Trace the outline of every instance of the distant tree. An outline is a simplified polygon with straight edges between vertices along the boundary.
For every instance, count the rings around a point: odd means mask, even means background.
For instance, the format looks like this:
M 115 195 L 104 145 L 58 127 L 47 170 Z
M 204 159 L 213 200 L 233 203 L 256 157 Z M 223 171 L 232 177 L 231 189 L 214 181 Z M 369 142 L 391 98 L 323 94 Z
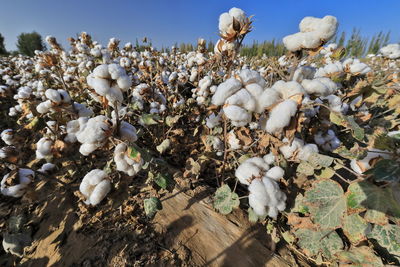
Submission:
M 41 50 L 41 51 L 45 49 L 45 47 L 43 43 L 41 35 L 36 32 L 31 32 L 33 33 L 22 33 L 18 36 L 17 47 L 20 53 L 29 56 L 34 56 L 34 51 L 37 50 Z
M 6 55 L 8 54 L 5 48 L 4 42 L 4 38 L 0 33 L 0 55 Z

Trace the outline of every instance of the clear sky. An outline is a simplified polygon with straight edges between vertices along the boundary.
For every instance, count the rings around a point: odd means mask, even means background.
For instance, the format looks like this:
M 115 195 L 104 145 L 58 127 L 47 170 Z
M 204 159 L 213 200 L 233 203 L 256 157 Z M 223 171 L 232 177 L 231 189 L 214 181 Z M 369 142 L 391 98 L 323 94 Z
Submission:
M 65 46 L 67 37 L 73 36 L 82 31 L 88 32 L 97 40 L 106 45 L 110 37 L 116 37 L 123 42 L 134 41 L 145 36 L 149 37 L 156 47 L 170 46 L 177 42 L 196 42 L 197 38 L 201 37 L 207 40 L 216 40 L 218 31 L 218 18 L 221 13 L 227 11 L 232 7 L 240 7 L 249 15 L 254 15 L 254 30 L 247 36 L 247 42 L 254 40 L 263 40 L 280 39 L 284 36 L 298 31 L 298 23 L 305 16 L 312 16 L 321 17 L 329 14 L 337 17 L 340 24 L 339 31 L 345 31 L 350 33 L 353 27 L 360 28 L 363 35 L 369 36 L 380 31 L 391 31 L 391 42 L 400 42 L 400 0 L 365 0 L 361 1 L 351 0 L 277 0 L 249 1 L 207 0 L 196 1 L 186 0 L 146 0 L 136 1 L 106 0 L 0 0 L 0 32 L 5 38 L 7 50 L 14 50 L 18 33 L 36 31 L 44 36 L 53 35 Z

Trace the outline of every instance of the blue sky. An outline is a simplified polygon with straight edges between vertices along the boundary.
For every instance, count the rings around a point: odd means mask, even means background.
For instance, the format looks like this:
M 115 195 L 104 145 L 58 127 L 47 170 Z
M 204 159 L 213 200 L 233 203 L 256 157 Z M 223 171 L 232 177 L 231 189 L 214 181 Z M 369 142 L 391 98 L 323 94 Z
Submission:
M 329 14 L 337 17 L 340 24 L 339 31 L 344 30 L 350 32 L 353 27 L 360 28 L 363 35 L 369 36 L 380 31 L 391 31 L 391 42 L 400 42 L 400 0 L 366 0 L 360 1 L 350 0 L 344 1 L 330 0 L 301 0 L 249 1 L 207 0 L 196 1 L 186 0 L 150 0 L 134 1 L 112 0 L 107 1 L 101 0 L 69 0 L 63 1 L 51 0 L 2 0 L 0 4 L 0 32 L 5 38 L 7 50 L 17 49 L 15 45 L 18 33 L 36 31 L 43 35 L 54 35 L 62 44 L 66 45 L 66 39 L 82 31 L 88 31 L 95 39 L 106 45 L 109 38 L 116 37 L 123 42 L 130 41 L 134 42 L 136 38 L 149 37 L 156 47 L 170 46 L 177 42 L 196 42 L 197 38 L 201 37 L 207 40 L 216 40 L 218 31 L 218 16 L 232 7 L 242 8 L 249 15 L 254 15 L 254 30 L 247 36 L 247 42 L 275 39 L 280 39 L 286 35 L 298 31 L 298 23 L 305 16 L 312 16 L 321 17 Z

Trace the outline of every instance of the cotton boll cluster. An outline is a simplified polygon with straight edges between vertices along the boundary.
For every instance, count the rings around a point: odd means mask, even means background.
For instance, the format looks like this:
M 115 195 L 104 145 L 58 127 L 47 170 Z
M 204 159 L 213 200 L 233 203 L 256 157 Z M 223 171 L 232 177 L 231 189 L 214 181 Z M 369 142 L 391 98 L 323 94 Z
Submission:
M 16 142 L 14 137 L 13 130 L 11 129 L 6 129 L 1 132 L 1 138 L 4 142 L 5 143 L 8 145 L 14 145 Z
M 1 192 L 3 195 L 18 198 L 23 196 L 28 186 L 32 181 L 35 176 L 35 172 L 30 169 L 21 168 L 15 173 L 9 173 L 4 176 L 1 182 Z
M 207 98 L 210 94 L 210 89 L 212 82 L 212 78 L 209 76 L 205 76 L 200 80 L 197 88 L 191 90 L 193 94 L 192 97 L 196 99 L 197 103 L 200 105 L 204 104 Z
M 338 88 L 337 84 L 335 83 L 330 79 L 326 77 L 320 77 L 311 80 L 305 79 L 301 83 L 303 87 L 308 94 L 313 94 L 319 96 L 327 96 L 332 94 L 335 93 Z
M 57 108 L 64 107 L 62 106 L 67 107 L 71 104 L 71 99 L 67 91 L 66 91 L 62 89 L 54 90 L 56 89 L 48 89 L 45 91 L 45 95 L 48 100 L 44 101 L 46 102 L 41 102 L 36 108 L 37 111 L 42 114 L 47 113 L 51 111 L 55 112 L 60 110 Z
M 130 176 L 134 176 L 135 175 L 140 171 L 142 166 L 144 162 L 142 158 L 135 159 L 130 157 L 128 150 L 128 146 L 124 143 L 120 143 L 115 147 L 114 154 L 114 160 L 116 164 L 117 168 L 118 171 L 122 171 Z
M 93 118 L 82 117 L 77 120 L 75 120 L 68 122 L 66 127 L 67 135 L 64 140 L 71 143 L 78 141 L 82 144 L 81 145 L 79 151 L 81 154 L 86 156 L 104 145 L 108 139 L 108 137 L 112 134 L 114 129 L 114 125 L 111 120 L 104 116 L 100 115 Z
M 87 80 L 88 85 L 95 90 L 96 94 L 97 94 L 106 98 L 111 106 L 114 106 L 115 103 L 122 103 L 124 99 L 123 93 L 129 89 L 132 84 L 132 80 L 126 73 L 125 69 L 119 65 L 115 64 L 104 64 L 96 67 L 91 74 L 88 75 Z M 97 102 L 100 99 L 94 97 Z
M 335 35 L 338 25 L 337 19 L 332 16 L 326 16 L 323 18 L 307 17 L 303 18 L 299 25 L 300 32 L 287 36 L 283 38 L 283 42 L 286 48 L 290 51 L 297 51 L 303 49 L 313 49 L 317 48 L 327 41 L 331 39 Z
M 281 141 L 287 144 L 280 147 L 279 149 L 283 156 L 287 159 L 293 158 L 297 160 L 300 160 L 307 161 L 312 154 L 314 153 L 318 153 L 319 151 L 317 145 L 313 144 L 305 144 L 303 140 L 296 138 L 295 137 L 291 143 L 287 140 L 289 139 L 285 138 Z
M 372 71 L 372 69 L 366 64 L 362 62 L 358 59 L 354 59 L 351 58 L 347 59 L 343 62 L 344 69 L 354 75 L 364 75 Z
M 251 158 L 243 162 L 236 170 L 235 175 L 241 183 L 249 186 L 249 204 L 257 215 L 262 216 L 268 215 L 270 217 L 276 219 L 279 211 L 283 211 L 286 207 L 286 195 L 281 191 L 277 182 L 284 174 L 284 170 L 278 166 L 270 167 L 270 165 L 274 163 L 275 160 L 273 154 L 269 154 L 263 157 L 265 158 L 257 157 Z
M 323 133 L 322 131 L 318 131 L 315 135 L 314 138 L 314 140 L 317 145 L 321 146 L 324 151 L 332 151 L 339 147 L 341 143 L 340 141 L 333 130 L 328 130 L 327 133 Z
M 316 74 L 315 72 L 315 77 L 337 77 L 341 75 L 344 71 L 342 63 L 340 61 L 336 61 L 327 64 L 317 69 Z
M 199 52 L 191 51 L 193 52 L 189 52 L 187 56 L 187 66 L 190 68 L 194 66 L 195 65 L 200 66 L 204 65 L 207 61 L 208 60 L 203 53 Z
M 387 159 L 391 158 L 387 151 L 380 150 L 376 149 L 372 150 L 374 151 L 368 151 L 367 156 L 361 160 L 359 160 L 353 159 L 350 164 L 351 168 L 356 172 L 360 174 L 362 174 L 366 171 L 372 168 L 374 160 L 378 159 L 379 158 Z
M 390 44 L 383 47 L 378 51 L 385 57 L 391 59 L 396 59 L 400 58 L 400 44 L 396 43 L 394 44 Z
M 85 204 L 94 206 L 99 204 L 106 196 L 110 192 L 111 188 L 111 184 L 106 173 L 102 170 L 98 169 L 94 169 L 85 175 L 80 185 L 79 189 L 85 198 Z
M 53 141 L 50 139 L 46 137 L 42 137 L 36 144 L 36 157 L 37 159 L 41 159 L 52 156 L 52 149 Z

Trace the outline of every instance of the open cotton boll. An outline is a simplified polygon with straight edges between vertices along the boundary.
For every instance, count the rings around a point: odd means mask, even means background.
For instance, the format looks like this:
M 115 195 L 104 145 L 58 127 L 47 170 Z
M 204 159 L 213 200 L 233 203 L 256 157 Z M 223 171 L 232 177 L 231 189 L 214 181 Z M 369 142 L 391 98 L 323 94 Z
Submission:
M 256 107 L 256 102 L 252 95 L 249 92 L 249 91 L 243 88 L 225 100 L 225 105 L 233 105 L 240 106 L 247 110 L 248 111 L 254 111 Z
M 240 71 L 239 76 L 242 83 L 246 86 L 246 85 L 256 83 L 262 85 L 260 84 L 265 84 L 260 80 L 264 80 L 263 79 L 259 73 L 258 71 L 248 69 L 244 69 Z
M 1 132 L 1 139 L 8 145 L 14 145 L 15 141 L 14 139 L 13 130 L 11 129 L 6 129 Z
M 235 105 L 228 105 L 223 107 L 224 114 L 231 120 L 235 122 L 232 123 L 242 124 L 243 123 L 242 127 L 251 121 L 251 114 L 243 108 Z
M 247 19 L 245 12 L 241 9 L 234 7 L 229 10 L 229 14 L 230 16 L 235 18 L 239 23 L 244 24 L 246 21 L 246 17 Z
M 379 51 L 384 57 L 391 59 L 396 59 L 400 58 L 400 44 L 396 43 L 392 44 L 389 44 L 381 48 Z
M 219 106 L 219 105 L 223 105 L 226 99 L 238 91 L 242 88 L 242 86 L 241 82 L 234 78 L 229 78 L 229 79 L 225 81 L 219 85 L 218 86 L 216 91 L 212 98 L 212 104 Z
M 52 149 L 53 141 L 50 139 L 46 137 L 42 137 L 36 144 L 37 148 L 36 149 L 36 158 L 38 159 L 42 159 L 46 157 L 52 156 Z
M 268 88 L 264 90 L 264 91 L 261 95 L 257 100 L 257 107 L 256 111 L 257 113 L 261 113 L 264 112 L 265 109 L 273 105 L 279 101 L 281 99 L 279 94 L 275 89 L 271 88 Z
M 265 176 L 269 178 L 277 181 L 278 180 L 284 176 L 284 171 L 281 167 L 277 166 L 274 166 L 266 172 Z
M 313 144 L 307 144 L 300 148 L 296 156 L 296 158 L 300 160 L 307 161 L 312 154 L 320 152 L 319 151 L 317 145 Z
M 73 102 L 74 108 L 77 112 L 79 117 L 89 117 L 94 114 L 92 110 L 87 108 L 84 104 L 79 104 L 81 103 Z
M 267 215 L 266 208 L 267 205 L 270 200 L 264 185 L 262 181 L 259 179 L 254 179 L 251 183 L 248 188 L 250 193 L 249 196 L 249 204 L 257 215 L 262 216 Z
M 355 75 L 364 75 L 373 70 L 366 64 L 357 59 L 347 58 L 349 59 L 344 60 L 343 62 L 343 66 L 344 66 L 346 70 Z
M 249 159 L 248 159 L 239 165 L 235 172 L 235 175 L 242 184 L 244 184 L 249 185 L 252 178 L 260 177 L 269 169 L 269 165 L 265 162 L 263 158 L 258 157 L 254 157 Z
M 264 156 L 263 159 L 266 163 L 266 164 L 271 165 L 275 163 L 275 157 L 273 153 L 271 151 L 270 153 Z
M 333 94 L 338 88 L 337 84 L 335 83 L 330 79 L 326 77 L 320 77 L 311 80 L 305 79 L 302 81 L 302 85 L 307 93 L 310 94 L 314 94 L 318 96 L 325 96 Z
M 286 207 L 286 203 L 285 203 L 287 196 L 280 190 L 279 186 L 276 181 L 272 180 L 267 177 L 263 177 L 262 181 L 265 187 L 265 189 L 269 197 L 268 208 L 268 216 L 274 219 L 276 219 L 279 211 L 284 211 Z
M 229 13 L 225 12 L 227 13 L 222 13 L 219 18 L 219 29 L 221 33 L 227 33 L 231 27 L 233 22 L 232 16 Z
M 328 100 L 329 106 L 332 110 L 339 113 L 346 114 L 348 110 L 349 107 L 347 103 L 343 103 L 340 97 L 339 97 L 335 95 L 329 95 L 321 99 L 326 100 L 324 99 Z
M 277 81 L 271 88 L 275 90 L 280 94 L 281 98 L 286 99 L 290 98 L 292 96 L 300 94 L 304 94 L 305 92 L 304 87 L 303 89 L 302 85 L 295 81 L 283 82 L 285 81 L 279 80 L 281 81 Z
M 52 89 L 47 89 L 45 92 L 45 94 L 46 98 L 50 100 L 55 103 L 60 103 L 62 100 L 60 93 L 59 94 L 58 90 Z
M 221 121 L 221 117 L 223 112 L 221 112 L 216 115 L 213 113 L 208 117 L 206 119 L 206 126 L 211 129 L 219 125 Z
M 291 158 L 296 151 L 300 149 L 304 146 L 304 142 L 300 139 L 296 138 L 294 138 L 291 144 L 289 144 L 289 140 L 286 138 L 285 138 L 281 141 L 288 144 L 285 145 L 280 147 L 279 149 L 283 156 L 287 159 Z
M 282 102 L 275 106 L 271 111 L 269 115 L 269 118 L 266 123 L 265 128 L 269 133 L 274 133 L 284 130 L 282 129 L 289 125 L 292 117 L 296 114 L 297 110 L 297 103 L 294 101 L 289 99 Z
M 356 172 L 360 174 L 364 174 L 363 173 L 371 168 L 371 162 L 372 160 L 380 157 L 384 159 L 390 159 L 390 154 L 387 154 L 387 151 L 380 150 L 378 149 L 373 150 L 375 151 L 370 151 L 368 152 L 366 157 L 360 160 L 353 159 L 350 164 L 350 167 Z
M 120 135 L 122 139 L 132 143 L 136 141 L 137 139 L 136 128 L 132 125 L 127 122 L 123 121 L 122 121 L 120 125 L 119 131 L 119 135 Z
M 1 185 L 0 189 L 2 194 L 6 196 L 9 196 L 17 198 L 22 197 L 26 190 L 27 186 L 31 183 L 35 176 L 35 172 L 29 169 L 21 168 L 18 171 L 17 178 L 18 182 L 14 181 L 13 182 L 17 184 L 10 185 L 8 182 L 8 178 L 10 177 L 11 173 L 6 174 L 1 181 Z
M 51 163 L 46 163 L 42 165 L 40 169 L 38 169 L 38 173 L 39 172 L 46 174 L 50 173 L 51 171 L 55 169 L 56 165 Z
M 228 133 L 227 137 L 228 143 L 231 149 L 236 150 L 240 149 L 243 147 L 240 145 L 240 141 L 236 136 L 233 129 Z
M 133 176 L 137 174 L 141 169 L 144 162 L 142 158 L 137 159 L 133 159 L 129 157 L 127 149 L 128 149 L 128 146 L 124 143 L 120 143 L 115 147 L 114 152 L 114 160 L 116 164 L 118 172 L 119 171 L 121 171 L 129 175 L 129 176 Z
M 111 183 L 107 178 L 107 174 L 103 171 L 99 169 L 94 169 L 85 175 L 80 185 L 79 189 L 85 198 L 85 204 L 94 206 L 100 203 L 106 196 L 110 192 L 111 188 Z
M 297 82 L 300 83 L 305 79 L 311 79 L 313 78 L 316 71 L 317 70 L 313 67 L 309 66 L 301 66 L 296 69 L 294 73 L 293 78 L 292 80 Z

